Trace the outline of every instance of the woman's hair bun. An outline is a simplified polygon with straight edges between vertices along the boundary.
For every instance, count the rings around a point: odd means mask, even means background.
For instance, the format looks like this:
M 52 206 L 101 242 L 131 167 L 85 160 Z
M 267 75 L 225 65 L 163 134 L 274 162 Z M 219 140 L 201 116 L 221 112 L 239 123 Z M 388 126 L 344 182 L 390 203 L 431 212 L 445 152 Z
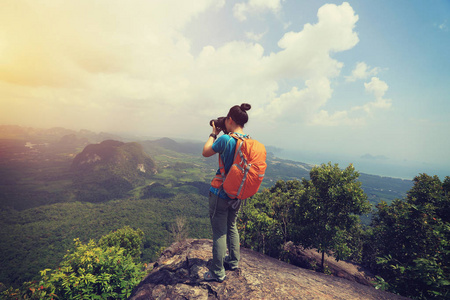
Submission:
M 251 109 L 251 105 L 247 103 L 244 103 L 239 106 L 240 105 L 236 105 L 231 108 L 230 109 L 228 114 L 227 117 L 231 117 L 236 123 L 237 124 L 243 127 L 248 121 L 248 116 L 246 111 Z
M 240 105 L 241 110 L 246 111 L 250 110 L 251 109 L 251 105 L 247 103 L 244 103 Z

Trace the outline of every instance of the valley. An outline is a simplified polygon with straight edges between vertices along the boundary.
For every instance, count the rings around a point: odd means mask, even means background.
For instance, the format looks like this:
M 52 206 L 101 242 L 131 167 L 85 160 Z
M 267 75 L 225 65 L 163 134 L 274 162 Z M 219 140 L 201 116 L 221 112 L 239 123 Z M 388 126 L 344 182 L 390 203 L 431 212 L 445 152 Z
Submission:
M 0 126 L 0 283 L 17 285 L 36 276 L 40 270 L 57 265 L 76 237 L 84 241 L 97 238 L 126 225 L 142 229 L 145 234 L 142 262 L 154 261 L 161 249 L 172 243 L 174 233 L 171 227 L 177 217 L 185 218 L 190 238 L 210 238 L 207 197 L 210 181 L 217 168 L 217 157 L 205 158 L 201 156 L 202 143 L 192 142 L 177 142 L 167 138 L 156 140 L 133 140 L 106 133 L 95 133 L 84 130 L 77 132 L 60 128 L 42 130 L 12 126 Z M 412 185 L 411 181 L 365 174 L 359 174 L 362 186 L 372 204 L 404 197 Z M 268 152 L 268 168 L 261 188 L 270 188 L 279 180 L 290 180 L 308 178 L 312 164 L 280 159 Z M 102 165 L 98 164 L 86 169 L 74 167 L 77 157 L 90 145 L 98 145 L 107 140 L 115 147 L 102 149 L 116 158 Z M 92 152 L 94 164 L 101 162 L 101 155 Z

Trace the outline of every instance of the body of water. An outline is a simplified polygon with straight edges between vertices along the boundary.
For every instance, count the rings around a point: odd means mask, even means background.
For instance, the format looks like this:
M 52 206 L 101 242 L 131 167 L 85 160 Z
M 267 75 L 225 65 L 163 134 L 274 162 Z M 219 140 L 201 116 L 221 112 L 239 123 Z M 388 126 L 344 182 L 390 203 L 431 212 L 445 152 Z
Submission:
M 436 175 L 443 181 L 446 176 L 450 176 L 450 166 L 441 165 L 409 161 L 394 161 L 391 159 L 381 157 L 381 158 L 354 157 L 350 156 L 321 153 L 311 153 L 289 150 L 282 150 L 274 154 L 278 157 L 315 165 L 331 162 L 333 164 L 338 163 L 340 168 L 346 168 L 351 162 L 357 171 L 361 173 L 390 177 L 413 180 L 412 179 L 421 173 L 425 173 L 431 176 Z

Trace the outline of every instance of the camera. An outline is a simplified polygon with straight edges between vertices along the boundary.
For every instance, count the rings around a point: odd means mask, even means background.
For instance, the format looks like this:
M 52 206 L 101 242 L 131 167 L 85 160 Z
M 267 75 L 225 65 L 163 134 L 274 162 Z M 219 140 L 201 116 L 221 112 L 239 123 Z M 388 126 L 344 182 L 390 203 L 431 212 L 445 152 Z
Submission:
M 228 133 L 226 129 L 225 123 L 226 117 L 219 117 L 216 119 L 214 119 L 210 121 L 210 126 L 213 126 L 213 121 L 216 128 L 216 129 L 221 130 L 226 134 Z

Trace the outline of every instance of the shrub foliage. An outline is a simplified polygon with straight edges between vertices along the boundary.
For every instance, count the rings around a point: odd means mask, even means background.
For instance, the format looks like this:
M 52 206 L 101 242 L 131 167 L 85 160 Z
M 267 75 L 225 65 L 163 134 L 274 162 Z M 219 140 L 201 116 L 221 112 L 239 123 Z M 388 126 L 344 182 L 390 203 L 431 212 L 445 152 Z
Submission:
M 414 178 L 414 185 L 408 193 L 405 200 L 395 200 L 390 206 L 383 202 L 379 204 L 373 218 L 372 231 L 365 248 L 365 262 L 373 269 L 377 271 L 386 288 L 393 292 L 417 299 L 448 299 L 450 295 L 450 198 L 449 194 L 450 177 L 446 177 L 445 181 L 441 182 L 437 176 L 430 176 L 426 174 L 421 174 Z
M 283 245 L 289 241 L 307 248 L 316 248 L 319 252 L 333 254 L 336 259 L 353 259 L 367 266 L 377 274 L 377 287 L 415 299 L 450 299 L 450 177 L 446 177 L 442 183 L 437 176 L 421 174 L 413 179 L 414 184 L 407 194 L 406 199 L 396 199 L 389 206 L 385 201 L 378 204 L 373 211 L 371 226 L 364 228 L 358 219 L 358 215 L 369 211 L 369 205 L 357 179 L 359 174 L 350 166 L 343 170 L 329 163 L 313 168 L 310 173 L 310 180 L 278 181 L 271 189 L 267 189 L 257 195 L 242 208 L 240 226 L 242 245 L 277 258 L 283 258 Z
M 142 231 L 125 227 L 102 238 L 100 244 L 92 240 L 85 244 L 78 239 L 74 240 L 74 248 L 65 255 L 64 259 L 57 269 L 46 269 L 41 272 L 41 277 L 39 281 L 29 282 L 24 283 L 22 289 L 9 289 L 3 292 L 2 296 L 6 299 L 125 299 L 130 295 L 132 290 L 141 280 L 144 274 L 143 265 L 137 262 L 133 254 L 139 254 L 142 241 Z

